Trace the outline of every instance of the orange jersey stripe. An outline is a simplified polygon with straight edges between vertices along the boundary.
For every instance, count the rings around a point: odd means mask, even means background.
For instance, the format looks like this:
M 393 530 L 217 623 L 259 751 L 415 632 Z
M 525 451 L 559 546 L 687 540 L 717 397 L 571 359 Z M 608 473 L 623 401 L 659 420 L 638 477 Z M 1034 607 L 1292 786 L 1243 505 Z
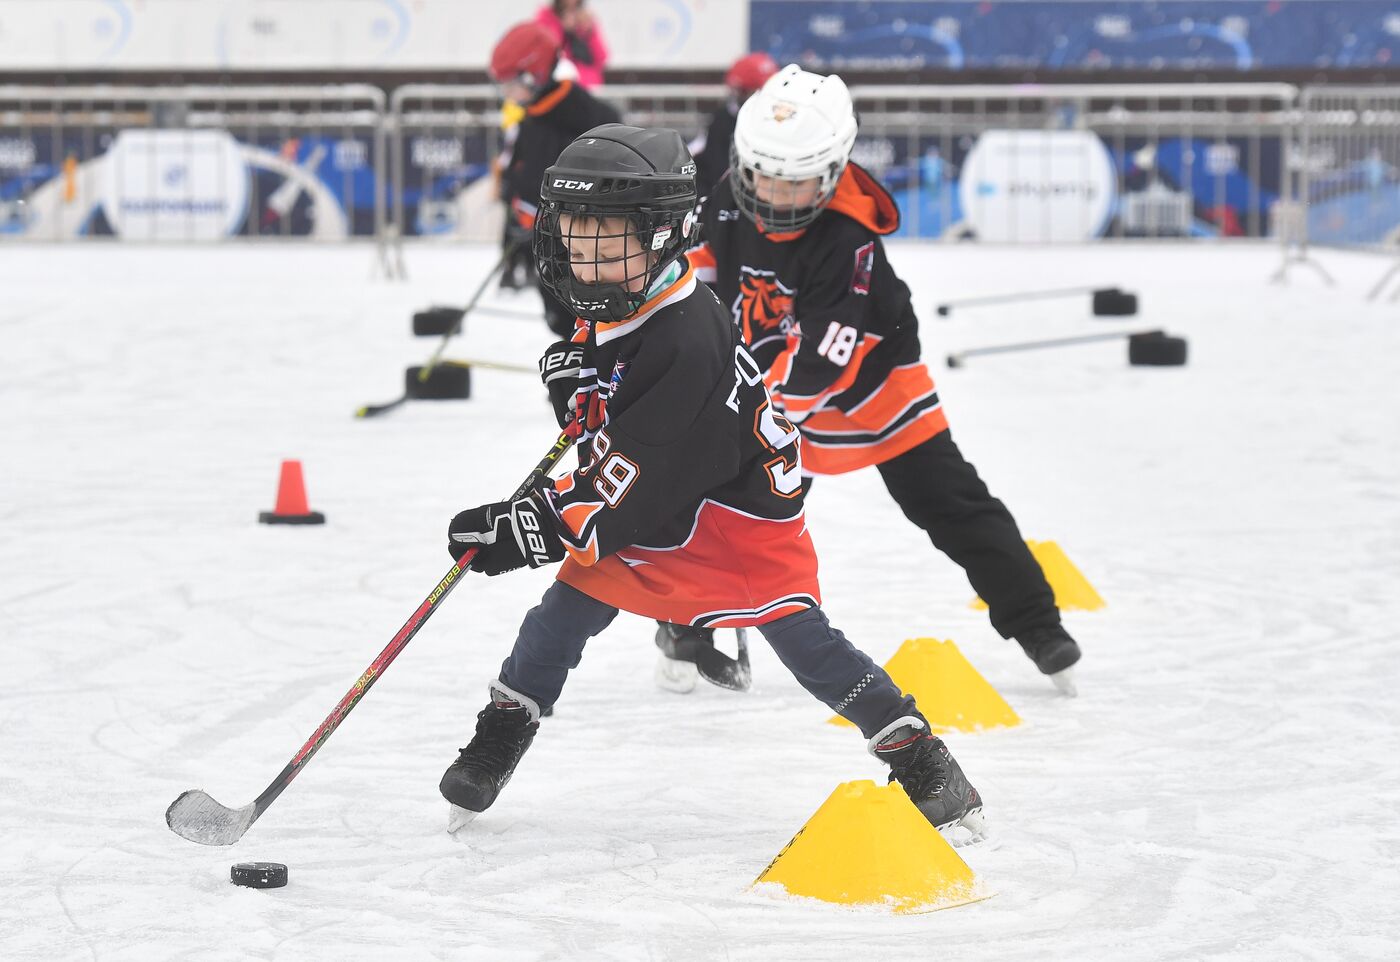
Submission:
M 573 84 L 573 80 L 563 80 L 556 89 L 538 101 L 526 107 L 526 112 L 529 116 L 536 117 L 546 114 L 554 108 L 571 91 Z
M 938 406 L 895 431 L 873 442 L 852 444 L 831 444 L 813 441 L 804 435 L 801 447 L 802 467 L 807 473 L 826 475 L 840 474 L 883 463 L 911 449 L 947 429 L 948 423 L 942 408 Z
M 922 362 L 911 365 L 895 368 L 884 382 L 871 394 L 848 412 L 831 409 L 816 412 L 803 422 L 805 429 L 816 432 L 857 431 L 879 433 L 895 421 L 912 403 L 934 391 L 935 384 L 926 366 Z

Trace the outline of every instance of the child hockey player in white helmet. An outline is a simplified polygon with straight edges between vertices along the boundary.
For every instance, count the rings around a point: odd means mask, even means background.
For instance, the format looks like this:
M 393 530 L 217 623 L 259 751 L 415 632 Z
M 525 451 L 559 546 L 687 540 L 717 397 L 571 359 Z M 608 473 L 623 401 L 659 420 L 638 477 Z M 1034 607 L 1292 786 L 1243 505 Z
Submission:
M 839 76 L 820 76 L 790 64 L 773 77 L 739 110 L 727 177 L 711 190 L 703 212 L 703 245 L 691 252 L 691 261 L 731 313 L 761 368 L 775 403 L 802 432 L 803 470 L 815 475 L 844 473 L 874 465 L 905 515 L 965 571 L 974 589 L 989 605 L 992 624 L 1003 637 L 1016 639 L 1034 664 L 1066 691 L 1074 691 L 1067 672 L 1080 658 L 1080 648 L 1062 626 L 1053 593 L 1006 507 L 992 495 L 954 443 L 933 381 L 922 361 L 910 291 L 888 264 L 881 237 L 898 229 L 900 213 L 891 197 L 871 175 L 849 159 L 858 127 L 850 95 Z M 712 632 L 662 625 L 656 640 L 665 655 L 713 645 Z
M 980 832 L 982 801 L 940 739 L 932 736 L 912 697 L 903 695 L 884 671 L 829 624 L 820 607 L 816 556 L 804 523 L 797 430 L 774 409 L 755 364 L 724 307 L 696 278 L 684 255 L 694 231 L 694 161 L 674 130 L 607 125 L 590 130 L 567 147 L 544 176 L 534 250 L 541 279 L 582 320 L 574 340 L 553 345 L 541 361 L 542 372 L 576 371 L 571 390 L 557 394 L 559 419 L 579 433 L 581 467 L 554 484 L 511 502 L 488 504 L 457 514 L 449 527 L 449 548 L 455 559 L 477 547 L 470 569 L 492 574 L 564 561 L 555 582 L 526 617 L 478 718 L 475 736 L 440 781 L 457 828 L 493 803 L 535 737 L 589 638 L 605 630 L 620 609 L 689 626 L 756 626 L 805 689 L 858 727 L 930 823 Z

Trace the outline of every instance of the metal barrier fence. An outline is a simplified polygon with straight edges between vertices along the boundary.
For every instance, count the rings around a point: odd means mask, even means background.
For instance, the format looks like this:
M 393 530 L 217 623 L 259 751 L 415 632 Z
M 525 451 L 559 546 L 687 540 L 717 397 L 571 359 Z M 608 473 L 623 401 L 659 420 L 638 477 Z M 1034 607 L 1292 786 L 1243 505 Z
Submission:
M 853 157 L 889 187 L 904 214 L 900 236 L 1035 243 L 1112 238 L 1267 236 L 1284 181 L 1283 159 L 1298 89 L 1284 84 L 1103 85 L 1040 86 L 873 86 L 852 88 L 863 127 Z M 501 145 L 496 91 L 490 86 L 413 85 L 396 90 L 390 100 L 393 220 L 401 236 L 426 235 L 488 239 L 499 232 L 501 215 L 488 174 Z M 617 86 L 600 91 L 632 124 L 672 126 L 689 139 L 702 131 L 709 115 L 728 96 L 724 87 Z
M 1312 87 L 1302 91 L 1284 84 L 1097 84 L 1044 86 L 859 86 L 852 89 L 863 126 L 853 157 L 883 181 L 901 207 L 903 222 L 896 236 L 1021 243 L 1172 237 L 1280 237 L 1290 250 L 1280 275 L 1318 245 L 1390 250 L 1400 244 L 1400 87 Z M 64 239 L 108 236 L 176 241 L 271 237 L 376 238 L 381 242 L 411 236 L 495 240 L 501 227 L 492 168 L 503 146 L 498 90 L 489 85 L 409 85 L 388 97 L 368 84 L 318 87 L 0 87 L 0 238 Z M 647 86 L 604 87 L 600 92 L 633 124 L 671 126 L 694 138 L 728 95 L 723 86 Z
M 856 155 L 894 189 L 913 236 L 1037 243 L 1126 238 L 1266 236 L 1282 182 L 1284 149 L 1296 88 L 1283 84 L 1219 84 L 1127 85 L 1099 84 L 1043 86 L 856 87 L 852 90 L 862 117 L 863 143 Z
M 1299 102 L 1296 147 L 1289 161 L 1295 222 L 1283 236 L 1286 258 L 1276 277 L 1284 279 L 1291 265 L 1306 264 L 1331 280 L 1323 266 L 1308 256 L 1310 245 L 1393 252 L 1397 260 L 1370 292 L 1371 299 L 1379 297 L 1392 279 L 1400 274 L 1400 87 L 1306 87 Z M 1400 301 L 1400 285 L 1391 299 Z
M 492 85 L 449 85 L 415 84 L 396 88 L 390 98 L 392 223 L 398 236 L 432 236 L 491 241 L 500 236 L 504 212 L 497 200 L 492 166 L 504 146 L 499 91 Z M 689 141 L 703 130 L 709 114 L 725 101 L 728 89 L 721 85 L 676 87 L 612 85 L 598 91 L 598 96 L 617 107 L 626 122 L 642 126 L 671 126 Z
M 115 236 L 125 239 L 181 242 L 260 237 L 306 237 L 328 241 L 355 236 L 385 236 L 386 99 L 382 91 L 366 84 L 316 87 L 181 86 L 177 87 L 100 86 L 50 87 L 0 86 L 0 237 L 52 240 Z

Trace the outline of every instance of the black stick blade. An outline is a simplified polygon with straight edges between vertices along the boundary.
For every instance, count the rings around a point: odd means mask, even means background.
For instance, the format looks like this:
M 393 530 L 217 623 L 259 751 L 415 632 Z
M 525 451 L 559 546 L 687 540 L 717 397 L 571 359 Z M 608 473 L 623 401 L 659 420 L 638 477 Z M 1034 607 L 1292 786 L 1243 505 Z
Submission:
M 749 691 L 752 683 L 751 669 L 745 628 L 736 629 L 738 652 L 737 659 L 733 659 L 712 647 L 702 648 L 698 654 L 696 663 L 699 674 L 711 684 L 734 691 Z
M 167 809 L 166 820 L 171 830 L 187 840 L 210 846 L 225 846 L 237 842 L 260 814 L 253 803 L 238 809 L 231 809 L 218 802 L 202 790 L 190 790 L 181 794 Z

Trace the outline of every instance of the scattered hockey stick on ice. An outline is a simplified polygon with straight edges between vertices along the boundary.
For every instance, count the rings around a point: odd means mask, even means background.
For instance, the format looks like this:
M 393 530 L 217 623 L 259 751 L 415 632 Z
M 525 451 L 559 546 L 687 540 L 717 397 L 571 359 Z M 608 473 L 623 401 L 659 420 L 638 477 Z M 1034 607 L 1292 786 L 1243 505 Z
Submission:
M 1090 294 L 1092 298 L 1092 311 L 1095 316 L 1127 316 L 1136 314 L 1138 306 L 1137 295 L 1123 291 L 1117 287 L 1103 288 L 1078 287 L 1043 291 L 1021 292 L 952 301 L 936 305 L 937 314 L 944 318 L 956 307 L 968 307 L 1019 302 L 1029 300 Z
M 205 845 L 229 845 L 235 843 L 289 785 L 379 677 L 389 666 L 455 586 L 478 551 L 470 548 L 440 581 L 275 779 L 254 801 L 238 809 L 228 808 L 200 789 L 185 791 L 171 803 L 165 814 L 170 829 L 184 838 Z M 523 495 L 546 475 L 573 443 L 573 437 L 564 432 L 512 496 L 512 500 Z
M 473 295 L 454 325 L 444 333 L 440 342 L 428 360 L 418 371 L 417 378 L 419 383 L 427 382 L 433 371 L 439 364 L 448 343 L 460 330 L 467 314 L 471 312 L 485 292 L 491 282 L 507 264 L 514 249 L 506 251 L 491 269 Z M 400 406 L 412 398 L 411 391 L 406 389 L 402 396 L 393 401 L 377 405 L 364 405 L 355 412 L 356 418 L 367 418 L 386 413 Z
M 963 351 L 947 355 L 946 360 L 948 368 L 958 368 L 963 366 L 967 358 L 980 355 L 1016 352 L 1094 342 L 1138 337 L 1143 338 L 1161 338 L 1165 333 L 1161 330 L 1137 332 L 1119 332 L 1020 342 L 968 349 Z
M 476 368 L 526 374 L 538 376 L 539 372 L 537 367 L 532 365 L 525 365 L 480 359 L 465 359 L 444 361 L 440 364 L 471 368 Z

